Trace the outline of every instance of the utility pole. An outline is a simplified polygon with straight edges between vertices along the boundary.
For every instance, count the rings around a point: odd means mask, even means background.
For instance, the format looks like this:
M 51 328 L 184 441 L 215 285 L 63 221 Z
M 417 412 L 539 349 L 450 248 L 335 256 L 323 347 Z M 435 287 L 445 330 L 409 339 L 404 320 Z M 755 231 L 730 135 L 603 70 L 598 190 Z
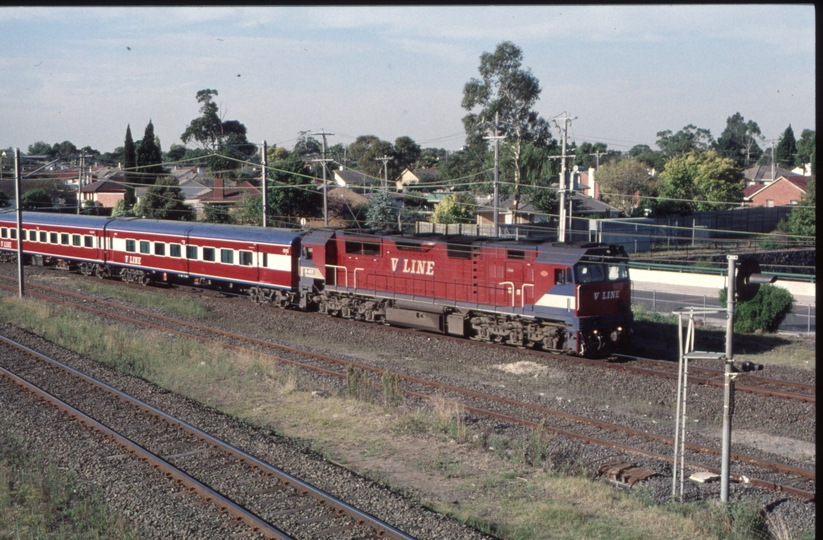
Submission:
M 81 195 L 83 185 L 84 163 L 84 153 L 81 153 L 79 164 L 78 180 L 77 195 L 77 207 L 76 211 L 77 215 L 81 215 L 81 208 L 82 204 Z
M 267 143 L 264 139 L 262 143 L 261 176 L 262 198 L 262 211 L 263 209 L 262 224 L 263 228 L 268 227 L 268 201 L 267 178 Z
M 499 113 L 496 113 L 494 127 L 494 137 L 483 137 L 488 140 L 494 140 L 495 145 L 494 150 L 494 171 L 493 194 L 493 237 L 499 237 L 499 140 L 506 138 L 498 135 Z
M 384 190 L 388 190 L 387 164 L 390 159 L 391 161 L 391 158 L 387 156 L 383 155 L 385 156 L 378 158 L 375 159 L 383 163 L 384 175 Z
M 561 128 L 562 136 L 561 163 L 560 184 L 559 189 L 561 197 L 560 202 L 560 212 L 558 234 L 558 240 L 561 244 L 566 242 L 566 210 L 565 206 L 567 189 L 566 186 L 566 157 L 567 159 L 566 151 L 568 123 L 572 120 L 578 119 L 575 117 L 570 117 L 564 111 L 563 116 L 563 127 Z M 556 119 L 555 124 L 557 125 Z
M 21 196 L 22 188 L 21 165 L 20 153 L 19 148 L 15 148 L 15 195 L 17 238 L 18 285 L 18 291 L 20 299 L 24 297 L 23 247 L 22 232 L 22 211 Z
M 324 216 L 324 227 L 328 227 L 328 196 L 327 192 L 326 169 L 326 136 L 334 135 L 334 133 L 328 133 L 323 130 L 312 134 L 322 136 L 323 140 L 322 152 L 323 184 Z

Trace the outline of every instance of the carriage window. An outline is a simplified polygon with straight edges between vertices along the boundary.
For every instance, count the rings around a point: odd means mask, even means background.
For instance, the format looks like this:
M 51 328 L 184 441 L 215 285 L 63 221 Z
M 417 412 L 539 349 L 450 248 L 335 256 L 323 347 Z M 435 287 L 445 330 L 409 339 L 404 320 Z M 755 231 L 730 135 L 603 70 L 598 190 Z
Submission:
M 49 242 L 53 244 L 58 244 L 58 233 L 54 232 L 50 232 L 52 233 L 49 233 Z
M 85 237 L 84 235 L 84 243 L 85 247 L 89 248 L 93 248 L 94 246 L 94 237 L 90 235 L 86 235 Z
M 214 262 L 215 260 L 215 252 L 214 248 L 203 247 L 203 260 L 206 261 Z
M 43 243 L 46 243 L 47 241 L 47 233 L 44 231 L 40 231 L 39 236 L 39 241 Z
M 576 266 L 577 280 L 579 283 L 602 282 L 604 278 L 603 264 L 580 264 Z
M 224 263 L 229 264 L 233 264 L 233 251 L 228 249 L 221 249 L 221 262 Z
M 170 255 L 171 257 L 180 258 L 182 250 L 181 249 L 181 245 L 179 244 L 170 244 Z
M 154 254 L 160 256 L 164 256 L 165 254 L 165 243 L 155 242 L 154 247 Z
M 69 234 L 65 233 L 61 233 L 61 244 L 64 245 L 69 245 L 70 241 L 69 236 Z
M 249 251 L 239 251 L 239 264 L 241 265 L 248 266 L 252 265 L 253 257 L 253 253 Z
M 571 268 L 556 268 L 555 271 L 555 284 L 562 284 L 571 283 Z
M 9 237 L 8 236 L 8 230 L 7 228 L 4 228 L 0 229 L 0 237 L 5 238 Z
M 628 273 L 628 266 L 624 263 L 620 263 L 616 264 L 608 264 L 608 280 L 610 281 L 627 280 L 629 276 Z
M 507 250 L 507 256 L 509 259 L 520 260 L 524 260 L 525 258 L 525 251 L 519 250 Z
M 198 259 L 198 247 L 189 245 L 187 246 L 186 247 L 186 256 L 188 259 L 192 259 L 194 260 Z
M 127 238 L 126 243 L 126 252 L 135 252 L 136 250 L 136 244 L 135 240 L 128 240 Z
M 21 238 L 22 240 L 26 240 L 27 236 L 26 235 L 26 230 L 21 230 Z
M 72 245 L 75 246 L 81 246 L 81 237 L 79 234 L 75 234 L 73 235 L 72 236 Z
M 150 254 L 150 242 L 148 241 L 140 241 L 140 253 L 145 254 Z
M 263 253 L 262 256 L 263 256 L 262 263 L 262 267 L 266 268 L 267 266 L 268 268 L 268 255 L 267 253 Z

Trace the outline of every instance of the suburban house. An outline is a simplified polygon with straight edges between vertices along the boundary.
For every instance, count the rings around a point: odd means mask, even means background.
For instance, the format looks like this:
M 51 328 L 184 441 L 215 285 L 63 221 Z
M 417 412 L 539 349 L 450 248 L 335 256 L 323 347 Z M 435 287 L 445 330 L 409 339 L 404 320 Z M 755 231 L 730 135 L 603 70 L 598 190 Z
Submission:
M 796 174 L 791 171 L 778 167 L 774 167 L 774 171 L 771 165 L 757 165 L 744 170 L 744 177 L 746 185 L 749 186 L 757 184 L 761 186 L 766 183 L 770 183 L 782 176 L 790 176 Z
M 207 206 L 234 206 L 247 194 L 256 197 L 262 197 L 262 191 L 256 186 L 246 180 L 240 182 L 235 184 L 227 185 L 225 180 L 221 176 L 213 179 L 214 184 L 214 188 L 209 192 L 197 197 L 198 205 L 194 205 L 198 213 Z
M 586 217 L 596 215 L 606 215 L 610 217 L 619 217 L 622 211 L 600 201 L 579 193 L 573 193 L 567 199 L 567 205 L 571 202 L 571 217 Z M 538 210 L 525 202 L 522 196 L 517 214 L 517 224 L 531 224 L 548 223 L 553 217 Z M 477 220 L 478 225 L 494 225 L 493 215 L 494 209 L 490 198 L 478 199 Z M 500 202 L 498 210 L 499 224 L 513 224 L 513 195 Z
M 80 203 L 85 207 L 91 200 L 97 207 L 108 208 L 113 208 L 118 201 L 125 199 L 125 172 L 118 168 L 104 167 L 98 167 L 91 171 L 91 179 L 98 178 L 87 184 L 81 185 L 79 192 L 80 194 Z
M 333 171 L 334 181 L 337 185 L 361 192 L 362 193 L 371 190 L 376 187 L 381 187 L 384 180 L 367 175 L 363 172 L 342 168 Z
M 809 177 L 792 174 L 778 177 L 774 182 L 749 185 L 743 190 L 744 206 L 757 206 L 768 207 L 797 205 L 806 194 Z
M 397 191 L 402 190 L 405 186 L 418 184 L 422 181 L 423 182 L 437 181 L 438 177 L 438 168 L 424 168 L 416 169 L 406 168 L 395 183 Z

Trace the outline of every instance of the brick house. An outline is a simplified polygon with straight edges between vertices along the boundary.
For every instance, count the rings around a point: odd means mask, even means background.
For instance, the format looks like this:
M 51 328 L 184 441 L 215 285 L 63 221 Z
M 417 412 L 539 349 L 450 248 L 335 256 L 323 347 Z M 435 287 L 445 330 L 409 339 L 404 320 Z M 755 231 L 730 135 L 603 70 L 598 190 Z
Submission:
M 746 187 L 743 192 L 744 202 L 744 206 L 759 206 L 768 207 L 797 205 L 806 194 L 807 186 L 809 178 L 801 175 L 787 175 L 778 177 L 775 181 L 767 184 L 755 184 Z
M 438 177 L 438 168 L 422 168 L 416 169 L 406 168 L 401 174 L 395 184 L 398 191 L 402 190 L 406 185 L 418 184 L 422 181 L 437 181 Z
M 86 205 L 87 201 L 93 201 L 96 206 L 107 208 L 113 208 L 118 201 L 125 199 L 125 180 L 124 171 L 117 169 L 95 171 L 102 174 L 102 178 L 88 184 L 81 186 L 80 191 L 81 204 Z

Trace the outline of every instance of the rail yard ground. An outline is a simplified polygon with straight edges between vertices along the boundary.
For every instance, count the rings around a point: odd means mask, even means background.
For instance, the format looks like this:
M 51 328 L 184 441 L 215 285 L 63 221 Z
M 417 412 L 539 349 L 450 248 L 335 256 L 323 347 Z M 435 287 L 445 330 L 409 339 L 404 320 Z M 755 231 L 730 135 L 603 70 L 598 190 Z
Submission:
M 535 449 L 524 443 L 476 431 L 464 421 L 460 410 L 444 399 L 432 407 L 390 406 L 348 397 L 349 392 L 323 385 L 295 369 L 278 367 L 253 356 L 240 355 L 155 333 L 149 334 L 78 317 L 59 308 L 4 295 L 0 300 L 0 321 L 28 329 L 50 341 L 154 382 L 158 385 L 242 419 L 299 440 L 334 461 L 418 498 L 434 509 L 457 517 L 501 538 L 762 538 L 767 529 L 775 538 L 796 539 L 813 537 L 813 524 L 792 528 L 789 523 L 764 523 L 756 504 L 734 502 L 736 519 L 731 520 L 714 503 L 656 504 L 650 494 L 641 488 L 626 492 L 586 478 L 586 463 L 553 464 L 550 455 L 535 459 Z M 793 367 L 814 370 L 815 338 L 759 335 L 736 340 L 737 358 L 773 365 L 789 363 Z M 96 294 L 148 305 L 167 295 L 150 290 L 142 291 L 55 273 L 44 273 L 37 278 Z M 669 359 L 676 345 L 676 323 L 650 314 L 639 314 L 646 323 L 635 337 L 643 355 Z M 232 325 L 198 299 L 167 296 L 164 310 L 213 323 Z M 278 337 L 308 347 L 327 350 L 336 348 L 328 337 L 299 335 L 284 327 Z M 560 380 L 540 366 L 524 362 L 515 368 L 510 364 L 503 366 L 510 375 Z M 351 343 L 336 345 L 355 357 L 392 355 L 397 351 L 368 348 L 353 351 Z M 723 342 L 723 330 L 707 329 L 699 334 L 712 347 Z M 569 400 L 586 399 L 571 386 L 564 389 Z M 625 407 L 640 407 L 643 398 L 636 396 Z

